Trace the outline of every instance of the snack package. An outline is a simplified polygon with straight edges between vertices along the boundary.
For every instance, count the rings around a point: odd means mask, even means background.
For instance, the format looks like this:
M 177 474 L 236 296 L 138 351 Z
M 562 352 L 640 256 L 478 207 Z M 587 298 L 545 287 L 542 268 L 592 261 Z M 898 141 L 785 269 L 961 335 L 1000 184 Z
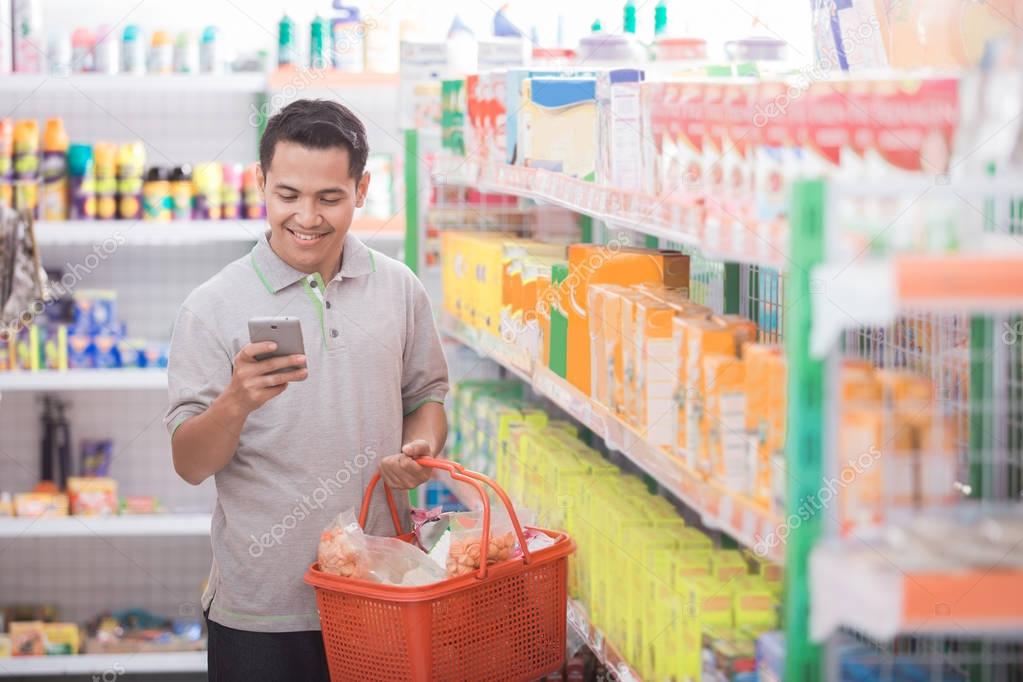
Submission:
M 481 566 L 482 546 L 483 515 L 482 510 L 452 514 L 449 521 L 450 533 L 450 545 L 445 566 L 448 576 L 457 576 L 472 572 Z M 504 507 L 493 506 L 491 510 L 490 533 L 486 555 L 488 564 L 504 561 L 519 555 L 521 551 L 518 547 L 513 525 Z M 522 525 L 526 525 L 525 517 L 520 509 L 515 512 Z
M 95 477 L 70 477 L 67 482 L 70 503 L 71 513 L 75 515 L 112 515 L 118 513 L 117 481 L 111 478 Z
M 444 571 L 429 556 L 418 548 L 399 539 L 366 535 L 359 524 L 354 509 L 347 509 L 322 533 L 317 555 L 320 569 L 327 573 L 387 584 L 407 586 L 427 585 L 445 579 Z

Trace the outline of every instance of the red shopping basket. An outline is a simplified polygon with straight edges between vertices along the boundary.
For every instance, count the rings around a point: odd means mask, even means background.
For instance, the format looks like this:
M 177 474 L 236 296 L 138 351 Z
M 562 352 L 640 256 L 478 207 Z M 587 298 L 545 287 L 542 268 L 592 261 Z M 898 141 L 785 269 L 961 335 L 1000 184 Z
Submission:
M 476 572 L 421 587 L 392 586 L 322 573 L 314 563 L 304 577 L 315 589 L 331 679 L 335 682 L 366 680 L 385 682 L 504 682 L 535 679 L 561 667 L 565 653 L 567 602 L 567 558 L 574 550 L 574 542 L 564 533 L 534 528 L 556 540 L 552 546 L 530 553 L 508 496 L 493 480 L 448 461 L 420 457 L 418 464 L 448 471 L 453 478 L 472 484 L 483 500 L 482 547 L 488 547 L 490 534 L 490 502 L 481 482 L 491 487 L 507 508 L 523 556 L 487 566 L 485 561 Z M 394 526 L 402 539 L 410 541 L 412 536 L 404 535 L 390 488 L 384 487 Z M 365 527 L 371 495 L 380 477 L 378 472 L 370 481 L 361 508 L 359 523 Z

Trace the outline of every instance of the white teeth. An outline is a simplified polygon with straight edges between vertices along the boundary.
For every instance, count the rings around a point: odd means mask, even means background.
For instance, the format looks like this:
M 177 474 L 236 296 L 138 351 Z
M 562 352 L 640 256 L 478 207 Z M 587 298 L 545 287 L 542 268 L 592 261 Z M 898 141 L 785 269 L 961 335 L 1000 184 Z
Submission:
M 308 236 L 293 232 L 298 239 L 305 241 L 310 241 L 315 239 L 319 237 L 319 235 L 310 235 Z

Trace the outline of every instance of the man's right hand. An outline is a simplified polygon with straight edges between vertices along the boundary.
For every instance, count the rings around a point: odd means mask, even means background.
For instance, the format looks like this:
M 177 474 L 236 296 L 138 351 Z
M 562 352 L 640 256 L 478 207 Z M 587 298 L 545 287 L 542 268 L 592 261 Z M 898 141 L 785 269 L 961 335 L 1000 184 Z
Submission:
M 246 344 L 237 354 L 234 359 L 234 367 L 231 380 L 223 395 L 234 408 L 245 414 L 250 413 L 281 393 L 286 389 L 289 382 L 307 379 L 306 356 L 300 354 L 257 360 L 255 357 L 276 351 L 277 344 L 271 341 Z M 287 367 L 300 367 L 296 369 L 278 374 L 271 373 Z

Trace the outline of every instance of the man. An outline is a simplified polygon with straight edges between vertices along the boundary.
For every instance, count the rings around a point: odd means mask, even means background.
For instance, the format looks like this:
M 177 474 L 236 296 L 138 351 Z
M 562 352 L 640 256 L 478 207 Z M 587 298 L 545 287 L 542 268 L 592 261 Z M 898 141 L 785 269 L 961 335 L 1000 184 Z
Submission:
M 365 168 L 368 151 L 365 127 L 347 108 L 334 102 L 299 100 L 270 119 L 260 145 L 260 187 L 266 201 L 269 229 L 249 254 L 232 263 L 194 291 L 182 305 L 173 333 L 169 370 L 170 407 L 165 420 L 171 435 L 175 471 L 192 485 L 214 475 L 218 496 L 212 524 L 213 565 L 203 603 L 209 627 L 209 679 L 216 681 L 328 680 L 313 589 L 303 583 L 303 574 L 315 556 L 320 533 L 340 511 L 359 504 L 368 481 L 378 468 L 388 486 L 410 489 L 428 480 L 430 471 L 414 460 L 441 452 L 448 430 L 442 402 L 448 389 L 447 369 L 425 288 L 407 267 L 368 248 L 349 231 L 355 209 L 363 206 L 371 179 Z M 306 354 L 255 360 L 276 348 L 272 343 L 248 343 L 249 318 L 287 315 L 300 319 Z M 366 528 L 372 534 L 394 534 L 381 489 L 377 491 Z

